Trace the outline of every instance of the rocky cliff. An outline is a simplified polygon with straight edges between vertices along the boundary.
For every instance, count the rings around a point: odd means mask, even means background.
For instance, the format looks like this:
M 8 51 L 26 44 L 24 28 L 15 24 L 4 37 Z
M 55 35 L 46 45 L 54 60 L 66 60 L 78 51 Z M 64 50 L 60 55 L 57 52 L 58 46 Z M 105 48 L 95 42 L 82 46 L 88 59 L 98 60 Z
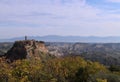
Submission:
M 13 45 L 13 46 L 5 55 L 6 59 L 11 62 L 12 61 L 20 59 L 27 59 L 25 58 L 29 59 L 34 57 L 35 58 L 39 58 L 40 60 L 41 56 L 47 55 L 45 54 L 48 54 L 48 51 L 44 43 L 45 42 L 40 41 L 30 40 L 25 40 L 23 41 L 16 41 Z

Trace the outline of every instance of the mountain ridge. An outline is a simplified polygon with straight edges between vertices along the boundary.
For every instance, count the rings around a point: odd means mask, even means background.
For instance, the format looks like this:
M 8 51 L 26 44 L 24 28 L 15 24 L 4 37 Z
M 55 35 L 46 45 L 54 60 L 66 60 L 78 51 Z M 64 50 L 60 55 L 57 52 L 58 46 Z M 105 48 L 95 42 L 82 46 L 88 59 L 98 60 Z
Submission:
M 48 35 L 46 36 L 28 36 L 28 39 L 32 39 L 41 40 L 47 42 L 77 42 L 92 43 L 120 43 L 120 36 L 108 36 L 104 37 L 98 36 L 66 36 L 52 35 Z M 0 42 L 13 42 L 19 40 L 24 40 L 24 37 L 14 37 L 16 38 L 4 39 L 0 39 Z

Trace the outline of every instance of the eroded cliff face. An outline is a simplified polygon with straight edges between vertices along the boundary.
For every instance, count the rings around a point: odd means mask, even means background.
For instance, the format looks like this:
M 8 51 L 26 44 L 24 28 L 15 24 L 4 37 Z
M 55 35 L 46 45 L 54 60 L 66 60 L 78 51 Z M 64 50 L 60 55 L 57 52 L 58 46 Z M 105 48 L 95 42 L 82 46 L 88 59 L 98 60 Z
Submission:
M 47 54 L 48 52 L 48 51 L 44 43 L 45 42 L 40 41 L 30 40 L 25 40 L 23 41 L 16 41 L 13 46 L 5 55 L 5 56 L 8 61 L 12 61 L 20 59 L 28 59 L 33 58 L 33 57 L 37 59 L 38 57 L 40 60 L 41 56 L 42 56 Z

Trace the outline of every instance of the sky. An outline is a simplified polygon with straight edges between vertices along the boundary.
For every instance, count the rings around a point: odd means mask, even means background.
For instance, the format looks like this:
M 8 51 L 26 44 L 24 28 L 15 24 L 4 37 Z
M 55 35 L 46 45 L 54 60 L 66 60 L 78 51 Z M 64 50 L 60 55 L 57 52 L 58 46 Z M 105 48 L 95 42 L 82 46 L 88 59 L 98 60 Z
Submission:
M 28 36 L 39 36 L 52 35 L 71 36 L 104 36 L 102 37 L 109 36 L 120 36 L 120 0 L 0 0 L 0 39 L 7 38 L 18 37 L 27 35 Z

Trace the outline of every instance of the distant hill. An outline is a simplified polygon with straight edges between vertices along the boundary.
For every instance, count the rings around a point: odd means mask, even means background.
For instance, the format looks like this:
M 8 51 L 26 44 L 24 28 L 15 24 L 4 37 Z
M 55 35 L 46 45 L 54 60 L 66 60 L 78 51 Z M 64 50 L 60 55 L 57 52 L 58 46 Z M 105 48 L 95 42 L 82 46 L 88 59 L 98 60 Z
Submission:
M 0 44 L 0 56 L 4 55 L 12 46 L 14 44 L 11 42 L 3 42 L 1 43 Z
M 86 37 L 88 36 L 60 36 L 54 35 L 50 35 L 48 36 L 28 36 L 28 39 L 43 40 L 41 41 L 50 42 L 77 42 L 92 43 L 120 43 L 120 37 L 118 36 L 103 37 L 91 36 Z M 0 39 L 0 42 L 13 42 L 17 40 L 24 40 L 24 37 L 15 37 L 17 38 L 5 39 Z
M 71 43 L 59 42 L 55 42 L 51 43 L 53 42 L 48 43 L 50 42 L 46 43 L 47 48 L 51 54 L 58 56 L 64 56 L 62 57 L 69 55 L 76 56 L 80 56 L 88 60 L 95 61 L 97 61 L 103 64 L 108 66 L 111 65 L 119 65 L 120 67 L 120 43 Z
M 54 55 L 58 57 L 71 55 L 74 56 L 80 56 L 88 60 L 95 61 L 97 61 L 103 64 L 108 66 L 109 65 L 119 65 L 120 67 L 120 43 L 82 43 L 76 42 L 78 43 L 64 42 L 45 42 L 45 44 L 44 44 L 49 53 L 50 54 L 54 56 Z M 2 56 L 6 53 L 8 54 L 8 58 L 10 59 L 16 57 L 20 57 L 16 55 L 16 51 L 19 51 L 20 53 L 17 52 L 20 55 L 24 51 L 22 47 L 21 49 L 21 45 L 20 47 L 19 44 L 25 44 L 23 47 L 27 46 L 27 43 L 26 45 L 24 41 L 20 42 L 18 42 L 20 41 L 13 43 L 9 42 L 5 43 L 0 43 L 0 56 Z M 32 50 L 30 50 L 30 54 L 33 54 L 31 53 L 34 52 L 38 53 L 40 51 L 38 50 L 36 52 L 36 49 L 34 51 Z M 47 54 L 46 56 L 44 55 L 40 55 L 44 60 L 47 55 L 48 58 Z M 30 49 L 33 49 L 33 47 L 34 46 L 30 45 Z M 37 48 L 37 49 L 40 49 L 41 51 L 41 48 Z M 23 53 L 22 55 L 24 56 L 25 54 Z M 6 52 L 9 50 L 9 53 Z M 39 54 L 35 55 L 38 56 L 38 55 Z M 11 55 L 12 52 L 12 57 Z M 29 44 L 29 41 L 28 42 Z M 44 49 L 44 46 L 43 47 Z M 19 50 L 20 48 L 20 51 Z

